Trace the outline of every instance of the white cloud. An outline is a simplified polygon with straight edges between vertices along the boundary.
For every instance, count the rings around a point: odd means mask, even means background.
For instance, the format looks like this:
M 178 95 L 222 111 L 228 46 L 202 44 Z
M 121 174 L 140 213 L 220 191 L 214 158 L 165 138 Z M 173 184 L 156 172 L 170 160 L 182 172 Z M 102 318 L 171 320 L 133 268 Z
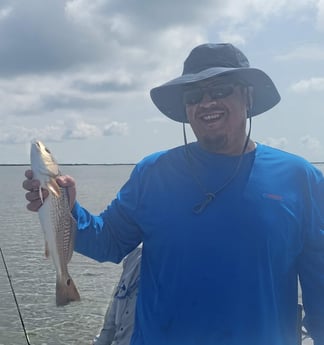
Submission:
M 301 136 L 300 140 L 303 145 L 308 149 L 313 150 L 317 150 L 321 148 L 321 144 L 319 140 L 315 137 L 313 137 L 309 135 L 306 135 L 302 137 Z
M 317 17 L 317 26 L 319 30 L 324 30 L 324 0 L 318 0 L 317 5 L 318 12 Z
M 272 19 L 277 18 L 293 18 L 295 22 L 296 20 L 303 21 L 306 14 L 306 10 L 310 8 L 316 7 L 317 0 L 301 0 L 297 1 L 293 0 L 247 0 L 245 1 L 229 0 L 222 3 L 216 14 L 219 17 L 216 23 L 220 21 L 225 29 L 220 32 L 219 37 L 224 40 L 228 39 L 228 41 L 238 44 L 243 44 L 252 36 L 264 29 L 265 25 Z M 307 20 L 313 20 L 312 15 L 307 12 L 308 15 Z M 210 11 L 211 15 L 216 12 Z
M 95 137 L 116 135 L 121 136 L 128 134 L 128 124 L 114 121 L 108 124 L 102 125 L 90 123 L 83 120 L 78 116 L 70 116 L 68 119 L 56 121 L 50 125 L 34 127 L 30 127 L 18 125 L 19 124 L 9 125 L 4 120 L 0 123 L 2 130 L 0 133 L 0 143 L 5 144 L 15 144 L 28 143 L 33 139 L 38 139 L 47 142 L 59 142 L 67 140 L 83 140 Z
M 101 135 L 101 130 L 96 126 L 92 124 L 90 124 L 80 119 L 76 118 L 75 119 L 71 119 L 65 122 L 64 127 L 63 125 L 64 130 L 62 135 L 62 139 L 80 139 L 80 140 Z
M 275 138 L 271 137 L 269 137 L 264 140 L 263 141 L 264 144 L 267 145 L 278 148 L 279 149 L 285 150 L 287 147 L 288 143 L 288 139 L 284 137 Z
M 62 129 L 58 126 L 48 126 L 41 128 L 29 128 L 22 126 L 15 125 L 3 129 L 0 135 L 0 143 L 5 144 L 16 144 L 29 143 L 33 139 L 37 139 L 47 141 L 62 141 Z
M 123 123 L 115 121 L 111 122 L 111 123 L 104 126 L 103 133 L 104 136 L 110 136 L 114 135 L 123 136 L 128 134 L 129 129 L 127 123 Z
M 3 7 L 5 8 L 0 8 L 0 20 L 2 20 L 8 17 L 13 12 L 13 8 L 11 7 Z
M 312 91 L 319 92 L 323 92 L 324 88 L 324 78 L 309 78 L 311 79 L 303 80 L 302 80 L 291 85 L 291 90 L 297 93 L 302 93 Z
M 207 41 L 207 28 L 215 28 L 219 39 L 229 40 L 242 45 L 250 35 L 263 28 L 264 24 L 273 16 L 285 16 L 303 12 L 306 6 L 316 5 L 316 0 L 300 0 L 296 3 L 292 0 L 251 0 L 245 1 L 229 0 L 225 2 L 214 0 L 204 0 L 203 7 L 198 1 L 186 1 L 185 12 L 183 4 L 168 0 L 163 1 L 163 7 L 158 1 L 120 2 L 105 0 L 94 0 L 90 1 L 80 0 L 59 0 L 48 3 L 41 0 L 32 0 L 25 2 L 11 0 L 12 12 L 2 29 L 0 56 L 1 60 L 0 73 L 6 74 L 35 73 L 49 71 L 65 71 L 78 66 L 82 69 L 85 64 L 99 65 L 104 64 L 105 68 L 112 71 L 118 66 L 131 71 L 152 69 L 152 62 L 158 66 L 168 56 L 163 54 L 172 47 L 174 55 L 181 56 L 198 42 Z M 162 44 L 163 36 L 168 39 Z
M 316 61 L 322 61 L 324 58 L 324 49 L 322 45 L 310 44 L 312 43 L 306 43 L 308 44 L 304 44 L 300 45 L 295 49 L 285 54 L 277 55 L 275 58 L 279 61 L 301 60 Z
M 235 45 L 243 45 L 246 43 L 246 39 L 241 35 L 237 32 L 227 31 L 223 31 L 219 33 L 220 40 L 224 42 L 230 42 Z

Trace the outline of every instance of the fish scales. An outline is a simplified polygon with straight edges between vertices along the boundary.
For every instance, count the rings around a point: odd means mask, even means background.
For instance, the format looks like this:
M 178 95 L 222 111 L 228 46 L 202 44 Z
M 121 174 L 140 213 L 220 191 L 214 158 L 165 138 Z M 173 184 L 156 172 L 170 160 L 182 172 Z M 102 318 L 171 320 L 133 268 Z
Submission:
M 63 258 L 63 262 L 69 263 L 72 257 L 74 245 L 74 240 L 76 225 L 74 220 L 71 216 L 69 209 L 69 203 L 68 194 L 65 188 L 60 188 L 60 197 L 50 195 L 51 208 L 50 206 L 52 222 L 55 224 L 56 242 L 58 251 Z M 62 270 L 66 269 L 66 267 L 61 267 Z

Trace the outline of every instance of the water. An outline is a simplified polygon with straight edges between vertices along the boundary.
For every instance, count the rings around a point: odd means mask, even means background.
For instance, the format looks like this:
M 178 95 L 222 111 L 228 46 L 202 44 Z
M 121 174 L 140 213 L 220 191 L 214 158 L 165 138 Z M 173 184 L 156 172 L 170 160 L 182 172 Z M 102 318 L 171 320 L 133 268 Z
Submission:
M 24 196 L 24 191 L 21 186 L 24 176 L 25 167 L 0 167 L 1 192 L 0 207 L 0 243 L 8 268 L 30 341 L 31 345 L 90 345 L 93 338 L 102 325 L 103 317 L 114 286 L 119 278 L 121 266 L 110 263 L 99 263 L 75 253 L 69 265 L 69 270 L 81 295 L 81 301 L 57 308 L 55 304 L 55 272 L 51 261 L 44 258 L 44 243 L 37 214 L 27 211 Z M 132 166 L 67 166 L 62 168 L 63 173 L 69 174 L 75 178 L 77 183 L 78 200 L 92 212 L 97 213 L 103 210 L 129 176 Z M 27 344 L 20 321 L 4 266 L 0 259 L 0 345 L 22 345 Z M 311 345 L 311 341 L 307 340 L 302 344 Z
M 1 192 L 0 207 L 0 245 L 3 252 L 30 341 L 31 345 L 90 345 L 93 338 L 100 328 L 113 288 L 120 275 L 120 265 L 109 263 L 100 264 L 74 252 L 69 269 L 81 296 L 81 301 L 72 303 L 63 307 L 56 307 L 55 300 L 55 271 L 51 261 L 44 257 L 44 242 L 37 214 L 27 211 L 24 196 L 24 191 L 21 186 L 24 176 L 25 167 L 0 167 Z M 78 200 L 92 212 L 97 213 L 103 210 L 129 176 L 132 166 L 63 166 L 62 171 L 76 178 L 78 191 Z M 2 260 L 0 260 L 0 345 L 18 345 L 27 344 L 6 273 Z

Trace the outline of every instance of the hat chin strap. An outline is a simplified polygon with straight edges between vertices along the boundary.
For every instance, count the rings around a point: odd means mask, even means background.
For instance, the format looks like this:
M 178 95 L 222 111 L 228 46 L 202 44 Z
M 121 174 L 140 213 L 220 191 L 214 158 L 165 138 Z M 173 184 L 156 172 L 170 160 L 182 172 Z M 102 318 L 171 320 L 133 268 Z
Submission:
M 215 199 L 216 195 L 226 188 L 234 179 L 237 175 L 240 169 L 241 164 L 243 160 L 243 157 L 248 145 L 250 139 L 252 124 L 252 118 L 251 113 L 249 108 L 247 111 L 247 117 L 249 120 L 249 128 L 247 136 L 241 153 L 237 164 L 233 172 L 225 182 L 214 192 L 209 192 L 205 186 L 201 181 L 198 175 L 195 171 L 194 163 L 188 145 L 186 131 L 185 126 L 185 122 L 182 123 L 183 127 L 183 132 L 185 148 L 185 152 L 191 175 L 202 191 L 205 197 L 201 202 L 197 204 L 193 207 L 193 211 L 195 214 L 199 214 L 203 212 L 210 203 Z

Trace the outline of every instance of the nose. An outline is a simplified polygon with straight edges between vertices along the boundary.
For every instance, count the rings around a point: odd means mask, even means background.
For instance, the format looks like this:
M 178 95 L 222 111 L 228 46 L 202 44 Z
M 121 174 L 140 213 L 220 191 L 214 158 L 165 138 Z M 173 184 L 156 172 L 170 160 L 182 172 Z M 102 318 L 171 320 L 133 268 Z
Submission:
M 218 100 L 214 98 L 211 97 L 208 91 L 205 91 L 203 95 L 203 97 L 200 103 L 201 104 L 217 104 Z

